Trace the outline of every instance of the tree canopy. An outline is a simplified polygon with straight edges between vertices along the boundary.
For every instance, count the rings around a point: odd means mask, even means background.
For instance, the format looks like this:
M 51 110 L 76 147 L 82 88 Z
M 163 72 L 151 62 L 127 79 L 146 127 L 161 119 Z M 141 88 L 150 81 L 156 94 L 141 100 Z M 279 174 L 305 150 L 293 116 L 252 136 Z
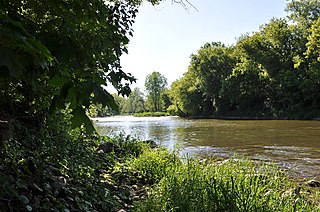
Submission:
M 252 34 L 247 34 L 240 37 L 235 45 L 226 46 L 220 43 L 208 43 L 201 47 L 196 54 L 192 55 L 188 70 L 181 79 L 172 84 L 169 94 L 177 113 L 183 116 L 198 116 L 233 117 L 238 116 L 280 118 L 311 118 L 320 117 L 320 98 L 319 94 L 320 88 L 320 58 L 319 43 L 320 1 L 316 0 L 310 1 L 294 1 L 289 2 L 286 9 L 289 13 L 288 18 L 271 19 L 269 23 L 261 26 L 260 30 Z
M 84 123 L 89 131 L 93 130 L 90 120 L 85 114 L 85 110 L 91 103 L 99 103 L 115 109 L 117 107 L 112 96 L 103 88 L 110 83 L 115 87 L 119 94 L 128 95 L 130 91 L 129 85 L 136 80 L 133 76 L 122 71 L 120 63 L 120 56 L 127 51 L 126 47 L 133 32 L 132 26 L 141 1 L 128 0 L 120 1 L 106 1 L 96 0 L 88 2 L 81 0 L 70 1 L 36 0 L 21 1 L 17 0 L 1 0 L 0 5 L 0 71 L 1 75 L 0 84 L 0 115 L 11 116 L 23 116 L 42 117 L 57 109 L 66 108 L 71 109 L 74 116 L 73 121 L 74 126 L 78 126 Z M 149 0 L 155 5 L 159 0 Z
M 147 92 L 150 104 L 150 107 L 151 111 L 161 111 L 162 109 L 162 105 L 161 96 L 164 91 L 165 91 L 165 87 L 167 86 L 167 79 L 161 73 L 157 72 L 153 72 L 147 76 L 145 82 L 145 88 Z

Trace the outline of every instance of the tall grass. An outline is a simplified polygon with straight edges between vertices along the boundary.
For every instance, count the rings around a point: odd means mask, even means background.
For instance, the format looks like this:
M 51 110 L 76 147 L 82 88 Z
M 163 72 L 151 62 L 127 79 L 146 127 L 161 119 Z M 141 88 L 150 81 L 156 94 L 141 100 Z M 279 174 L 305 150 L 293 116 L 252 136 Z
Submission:
M 176 154 L 167 152 L 162 150 L 151 150 L 143 153 L 132 162 L 132 166 L 136 168 L 143 174 L 154 180 L 155 183 L 146 200 L 136 205 L 136 211 L 244 211 L 320 211 L 320 207 L 313 203 L 309 202 L 299 186 L 295 183 L 282 171 L 275 166 L 269 165 L 259 165 L 244 159 L 230 159 L 224 162 L 218 163 L 212 159 L 202 160 L 188 158 L 183 162 Z

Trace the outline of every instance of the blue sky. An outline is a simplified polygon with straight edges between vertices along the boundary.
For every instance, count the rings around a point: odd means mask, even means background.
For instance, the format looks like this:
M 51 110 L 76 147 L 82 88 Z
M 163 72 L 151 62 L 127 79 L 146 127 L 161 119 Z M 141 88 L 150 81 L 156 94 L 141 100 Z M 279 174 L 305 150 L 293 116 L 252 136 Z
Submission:
M 183 73 L 187 71 L 191 54 L 196 52 L 203 45 L 208 42 L 221 42 L 227 45 L 235 44 L 237 38 L 243 34 L 258 31 L 260 26 L 269 22 L 274 17 L 278 18 L 287 16 L 285 10 L 287 0 L 189 0 L 197 9 L 197 11 L 190 7 L 188 11 L 184 10 L 182 6 L 178 4 L 172 4 L 171 0 L 167 0 L 155 7 L 145 2 L 140 8 L 135 22 L 133 26 L 134 33 L 128 46 L 129 54 L 122 56 L 121 63 L 124 71 L 132 74 L 139 80 L 131 87 L 139 87 L 143 90 L 146 76 L 153 71 L 158 71 L 164 75 L 168 80 L 169 85 L 174 81 L 182 77 Z

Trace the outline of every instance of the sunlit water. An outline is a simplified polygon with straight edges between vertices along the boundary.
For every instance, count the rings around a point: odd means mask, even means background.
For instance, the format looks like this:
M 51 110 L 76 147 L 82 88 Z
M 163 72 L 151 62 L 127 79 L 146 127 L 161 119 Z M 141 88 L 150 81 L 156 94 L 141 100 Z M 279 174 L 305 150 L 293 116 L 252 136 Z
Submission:
M 93 120 L 99 133 L 105 135 L 117 134 L 122 133 L 131 135 L 145 140 L 150 139 L 171 150 L 178 149 L 181 154 L 198 155 L 213 155 L 227 158 L 235 154 L 247 156 L 255 160 L 262 161 L 267 163 L 274 162 L 280 166 L 290 170 L 291 173 L 300 177 L 315 178 L 320 178 L 320 121 L 294 121 L 264 120 L 245 121 L 223 120 L 203 119 L 193 120 L 183 119 L 176 117 L 142 117 L 119 116 L 115 117 L 99 118 Z

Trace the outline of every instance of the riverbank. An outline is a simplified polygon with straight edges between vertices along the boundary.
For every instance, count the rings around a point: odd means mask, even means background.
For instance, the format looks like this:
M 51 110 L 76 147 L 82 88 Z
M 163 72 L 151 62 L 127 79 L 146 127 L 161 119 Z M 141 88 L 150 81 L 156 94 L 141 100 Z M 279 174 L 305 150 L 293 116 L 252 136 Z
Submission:
M 305 118 L 305 119 L 297 117 L 249 117 L 233 116 L 227 117 L 229 116 L 223 117 L 219 117 L 220 116 L 216 117 L 208 117 L 212 119 L 230 120 L 310 120 L 319 121 L 320 119 L 320 118 Z
M 166 112 L 144 112 L 140 113 L 136 113 L 132 115 L 135 117 L 158 117 L 167 116 L 171 116 Z
M 0 193 L 0 208 L 6 211 L 48 211 L 52 210 L 67 211 L 201 211 L 314 211 L 320 210 L 320 198 L 319 189 L 312 189 L 307 184 L 295 182 L 276 166 L 263 164 L 257 164 L 244 159 L 234 158 L 227 160 L 222 160 L 212 157 L 204 159 L 186 158 L 163 148 L 151 148 L 151 142 L 143 142 L 128 136 L 102 137 L 96 135 L 90 136 L 79 130 L 66 132 L 62 127 L 59 131 L 34 132 L 31 136 L 18 137 L 2 143 L 1 150 L 0 174 L 2 191 Z
M 279 166 L 255 162 L 241 158 L 232 158 L 225 161 L 215 157 L 206 157 L 201 159 L 187 158 L 164 148 L 150 148 L 156 146 L 154 142 L 145 142 L 126 136 L 117 136 L 113 138 L 89 135 L 80 129 L 74 130 L 69 129 L 67 124 L 59 123 L 53 123 L 38 131 L 20 128 L 13 131 L 21 134 L 0 143 L 0 188 L 0 209 L 6 211 L 120 211 L 269 211 L 320 211 L 320 196 L 319 179 L 292 179 L 286 172 L 279 170 Z M 282 158 L 286 151 L 278 147 L 267 146 L 268 151 L 280 153 Z M 155 127 L 159 129 L 159 121 L 171 119 L 169 117 L 147 119 L 155 121 Z M 184 130 L 183 134 L 189 139 L 191 135 Z M 214 124 L 214 126 L 226 126 L 226 123 Z M 283 132 L 285 130 L 279 126 L 273 129 L 279 129 Z M 64 120 L 61 116 L 53 120 Z M 254 122 L 255 127 L 262 122 Z M 259 132 L 267 127 L 261 126 Z M 268 135 L 274 131 L 267 130 Z M 308 129 L 317 129 L 309 126 Z M 287 131 L 292 134 L 291 130 Z
M 138 211 L 316 211 L 320 210 L 320 199 L 319 188 L 311 189 L 310 186 L 304 183 L 298 183 L 289 178 L 287 174 L 273 165 L 257 164 L 245 159 L 234 158 L 220 161 L 215 158 L 209 158 L 201 160 L 190 158 L 185 158 L 182 160 L 175 155 L 167 155 L 162 152 L 153 152 L 143 153 L 135 162 L 140 167 L 140 171 L 155 180 L 155 184 L 152 187 L 147 198 L 141 202 L 137 202 L 137 207 Z
M 277 166 L 241 158 L 222 159 L 215 157 L 186 157 L 174 151 L 170 152 L 167 148 L 157 147 L 155 142 L 138 140 L 126 135 L 119 135 L 114 137 L 102 136 L 86 133 L 83 128 L 72 129 L 65 113 L 59 113 L 47 120 L 47 125 L 35 130 L 15 126 L 11 139 L 0 142 L 0 188 L 0 209 L 6 211 L 138 211 L 269 211 L 318 211 L 320 206 L 320 193 L 317 182 L 306 184 L 309 180 L 295 181 Z M 131 117 L 132 121 L 128 124 L 137 132 L 136 124 L 142 125 L 149 128 L 159 129 L 162 123 L 170 123 L 170 129 L 176 132 L 172 125 L 178 126 L 178 118 L 163 117 L 153 118 L 141 118 Z M 202 119 L 196 129 L 208 129 L 209 134 L 217 136 L 217 132 L 223 132 L 222 128 L 214 130 L 205 126 L 234 127 L 236 123 L 212 123 Z M 188 139 L 201 135 L 180 130 L 181 134 Z M 114 124 L 126 117 L 111 117 L 110 123 Z M 265 125 L 258 126 L 257 122 L 254 122 L 259 131 L 266 129 Z M 105 126 L 105 119 L 95 123 Z M 189 126 L 189 122 L 182 124 L 184 130 Z M 285 130 L 279 126 L 273 129 Z M 162 130 L 166 135 L 170 131 Z M 280 149 L 282 158 L 284 152 Z M 269 146 L 270 150 L 276 151 Z
M 299 117 L 282 117 L 264 116 L 183 116 L 180 118 L 193 119 L 208 119 L 227 120 L 309 120 L 320 121 L 320 117 L 305 118 Z
M 147 140 L 154 140 L 159 144 L 166 147 L 170 150 L 178 149 L 181 154 L 198 155 L 210 155 L 228 158 L 236 153 L 254 160 L 269 163 L 275 163 L 284 168 L 289 170 L 294 175 L 304 178 L 313 178 L 319 176 L 320 171 L 319 148 L 320 125 L 318 121 L 270 120 L 235 120 L 199 119 L 184 119 L 177 117 L 143 117 L 122 116 L 118 117 L 103 118 L 95 120 L 95 126 L 98 132 L 102 135 L 107 135 L 123 133 L 127 135 L 132 135 Z

